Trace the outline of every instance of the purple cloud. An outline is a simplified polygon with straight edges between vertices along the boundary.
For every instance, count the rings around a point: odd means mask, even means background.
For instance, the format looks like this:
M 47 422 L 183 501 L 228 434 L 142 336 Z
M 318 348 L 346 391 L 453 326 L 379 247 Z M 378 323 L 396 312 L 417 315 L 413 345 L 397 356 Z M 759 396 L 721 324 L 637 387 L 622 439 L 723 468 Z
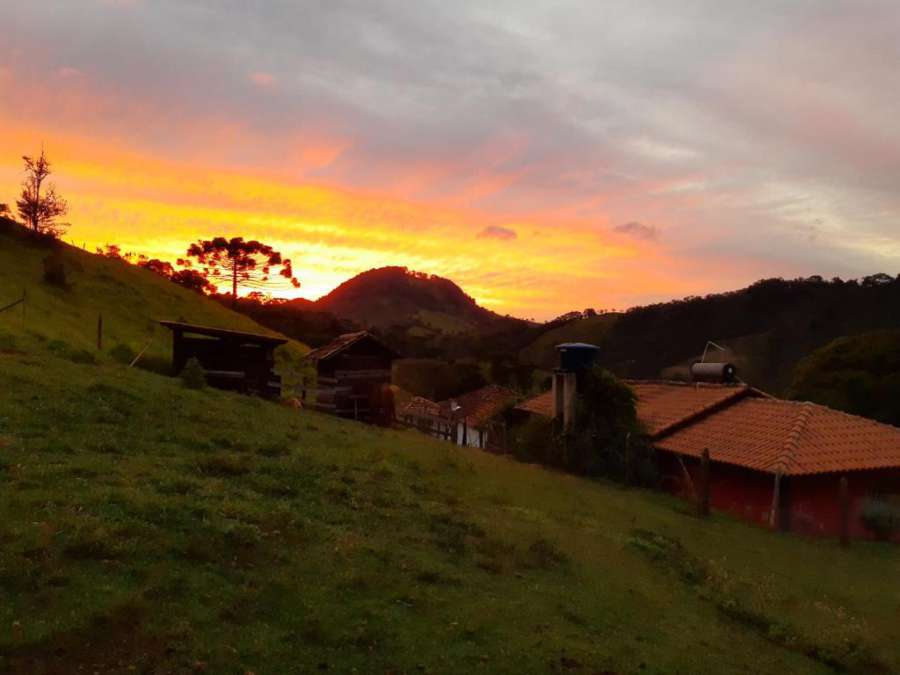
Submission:
M 517 234 L 515 230 L 500 226 L 487 226 L 477 236 L 477 238 L 489 238 L 507 241 L 517 239 Z
M 613 229 L 614 232 L 627 235 L 638 239 L 647 240 L 656 240 L 659 236 L 659 231 L 657 227 L 652 225 L 648 225 L 635 221 L 631 221 L 615 227 Z

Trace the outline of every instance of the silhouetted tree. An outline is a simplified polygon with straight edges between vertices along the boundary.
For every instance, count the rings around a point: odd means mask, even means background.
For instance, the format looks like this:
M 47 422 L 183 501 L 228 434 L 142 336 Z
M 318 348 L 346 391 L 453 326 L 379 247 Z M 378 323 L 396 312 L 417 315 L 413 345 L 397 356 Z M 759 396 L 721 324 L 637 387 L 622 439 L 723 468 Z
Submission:
M 270 246 L 255 240 L 246 241 L 240 237 L 229 239 L 217 237 L 211 240 L 201 240 L 191 245 L 187 252 L 187 257 L 194 258 L 203 266 L 204 275 L 212 282 L 221 279 L 230 281 L 232 289 L 232 306 L 237 308 L 237 294 L 239 286 L 249 287 L 255 289 L 271 288 L 285 283 L 297 289 L 301 284 L 293 275 L 291 262 Z M 273 275 L 274 268 L 281 268 L 278 272 Z
M 10 213 L 10 210 L 8 204 L 4 203 L 0 203 L 0 217 L 8 217 Z
M 123 252 L 120 246 L 115 244 L 105 244 L 104 247 L 97 247 L 95 250 L 96 254 L 110 259 L 119 260 L 130 263 L 134 260 L 135 254 L 131 252 Z
M 59 217 L 65 215 L 68 209 L 67 202 L 57 194 L 54 185 L 46 182 L 51 172 L 51 166 L 42 149 L 40 157 L 22 156 L 25 164 L 26 177 L 22 185 L 22 193 L 17 202 L 18 211 L 24 222 L 34 233 L 58 238 L 64 232 L 68 225 L 56 222 Z
M 212 293 L 216 287 L 202 273 L 192 269 L 186 269 L 176 270 L 171 263 L 156 258 L 151 259 L 141 256 L 138 260 L 137 265 L 155 273 L 179 285 L 199 293 Z
M 171 281 L 190 290 L 200 293 L 209 294 L 215 292 L 215 286 L 201 273 L 195 270 L 189 269 L 176 270 L 169 278 Z

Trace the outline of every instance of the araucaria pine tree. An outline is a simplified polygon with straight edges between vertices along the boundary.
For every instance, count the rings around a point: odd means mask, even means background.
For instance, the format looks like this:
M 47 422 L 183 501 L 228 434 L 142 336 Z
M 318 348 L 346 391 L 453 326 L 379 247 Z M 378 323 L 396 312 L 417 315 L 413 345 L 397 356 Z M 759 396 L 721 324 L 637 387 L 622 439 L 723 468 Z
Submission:
M 246 241 L 240 237 L 229 239 L 217 237 L 211 240 L 201 240 L 191 245 L 187 252 L 187 257 L 196 259 L 203 267 L 205 276 L 214 284 L 219 281 L 230 282 L 231 288 L 232 306 L 236 306 L 239 287 L 245 287 L 257 290 L 273 289 L 280 286 L 299 287 L 300 283 L 293 275 L 291 262 L 270 246 L 255 240 Z

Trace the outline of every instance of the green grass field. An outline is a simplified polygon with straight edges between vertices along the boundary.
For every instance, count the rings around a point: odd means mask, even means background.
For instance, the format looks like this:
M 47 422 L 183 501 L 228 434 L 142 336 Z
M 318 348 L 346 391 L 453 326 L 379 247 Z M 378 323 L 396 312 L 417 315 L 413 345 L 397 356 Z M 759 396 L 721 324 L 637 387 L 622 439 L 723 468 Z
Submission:
M 15 317 L 0 317 L 0 673 L 189 672 L 230 673 L 380 672 L 635 673 L 884 673 L 900 671 L 900 555 L 891 545 L 860 543 L 845 551 L 831 541 L 811 541 L 751 527 L 721 516 L 700 521 L 686 504 L 665 495 L 567 476 L 405 432 L 382 430 L 220 391 L 183 389 L 179 380 L 124 366 L 103 356 L 90 363 L 54 346 L 54 335 L 35 332 L 30 312 L 23 332 Z M 142 285 L 145 306 L 133 311 L 105 294 L 119 285 L 85 281 L 72 286 L 73 295 L 91 288 L 92 302 L 77 300 L 88 316 L 100 306 L 123 322 L 135 311 L 135 329 L 121 328 L 121 339 L 140 340 L 149 317 L 182 292 L 162 285 L 157 299 Z M 34 288 L 34 316 L 54 317 L 63 309 L 73 331 L 84 322 L 52 289 Z M 244 319 L 211 305 L 209 319 L 247 327 Z M 78 349 L 91 350 L 90 327 L 68 338 Z M 183 297 L 184 307 L 194 313 L 198 297 Z

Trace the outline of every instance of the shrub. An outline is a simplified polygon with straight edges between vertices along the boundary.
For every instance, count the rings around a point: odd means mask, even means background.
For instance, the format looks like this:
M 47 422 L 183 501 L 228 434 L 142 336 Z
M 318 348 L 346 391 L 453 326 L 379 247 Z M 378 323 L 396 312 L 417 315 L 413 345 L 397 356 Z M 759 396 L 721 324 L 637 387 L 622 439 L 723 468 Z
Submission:
M 58 251 L 54 251 L 45 257 L 43 261 L 43 280 L 48 284 L 62 288 L 66 288 L 68 286 L 65 266 L 62 257 Z
M 118 362 L 126 365 L 131 363 L 134 359 L 136 354 L 131 347 L 123 343 L 119 343 L 112 348 L 109 353 L 112 358 Z
M 206 378 L 204 369 L 197 358 L 190 358 L 186 363 L 180 374 L 182 384 L 187 388 L 196 390 L 200 390 L 206 387 Z
M 637 418 L 635 394 L 628 386 L 603 369 L 597 367 L 578 373 L 578 396 L 574 425 L 563 433 L 558 430 L 557 423 L 541 418 L 534 418 L 514 432 L 512 445 L 514 456 L 525 461 L 536 461 L 581 475 L 602 476 L 628 484 L 655 485 L 658 478 L 654 452 Z
M 554 435 L 553 422 L 549 419 L 539 416 L 533 416 L 527 422 L 513 431 L 511 445 L 514 456 L 521 461 L 551 464 L 554 453 L 554 445 L 558 442 Z
M 883 498 L 874 498 L 866 501 L 862 506 L 861 518 L 864 526 L 878 538 L 884 540 L 889 539 L 900 530 L 900 506 Z

